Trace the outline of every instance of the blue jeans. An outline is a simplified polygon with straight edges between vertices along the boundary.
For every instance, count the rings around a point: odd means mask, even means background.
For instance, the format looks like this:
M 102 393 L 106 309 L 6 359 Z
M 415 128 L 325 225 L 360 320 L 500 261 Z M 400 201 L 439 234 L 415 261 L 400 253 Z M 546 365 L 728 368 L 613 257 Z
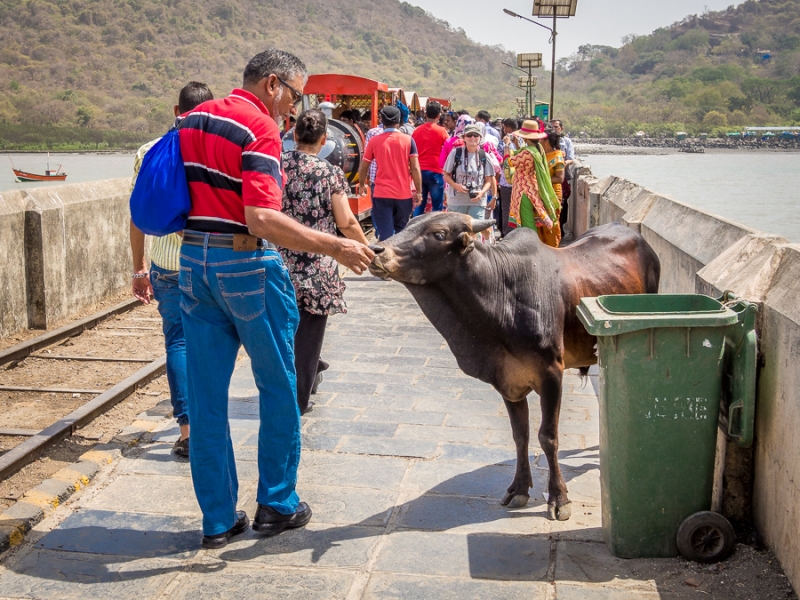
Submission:
M 373 197 L 371 218 L 376 231 L 378 240 L 384 240 L 403 230 L 410 220 L 412 209 L 412 199 L 395 199 L 377 198 Z
M 295 490 L 301 446 L 299 412 L 296 399 L 296 381 L 294 361 L 294 338 L 299 318 L 293 286 L 278 251 L 266 249 L 239 252 L 229 249 L 184 244 L 181 249 L 180 285 L 189 379 L 189 413 L 192 430 L 190 460 L 194 489 L 203 514 L 203 533 L 208 536 L 222 533 L 233 527 L 238 496 L 238 483 L 228 417 L 228 391 L 239 347 L 243 344 L 250 358 L 256 385 L 259 391 L 258 481 L 257 502 L 284 514 L 294 513 L 300 501 Z
M 187 396 L 186 347 L 180 306 L 181 294 L 178 284 L 178 271 L 165 270 L 152 263 L 150 273 L 150 279 L 158 310 L 162 320 L 162 330 L 165 338 L 166 360 L 166 371 L 174 417 L 180 426 L 189 424 L 189 417 L 187 411 Z
M 422 204 L 413 210 L 413 217 L 423 215 L 428 201 L 428 196 L 430 192 L 432 211 L 440 211 L 443 209 L 444 193 L 444 184 L 443 175 L 432 171 L 422 170 Z

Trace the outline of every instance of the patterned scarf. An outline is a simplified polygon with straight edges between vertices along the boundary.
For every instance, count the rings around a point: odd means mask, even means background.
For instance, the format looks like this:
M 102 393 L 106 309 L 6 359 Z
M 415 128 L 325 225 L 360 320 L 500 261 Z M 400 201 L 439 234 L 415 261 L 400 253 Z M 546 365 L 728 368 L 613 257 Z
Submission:
M 514 157 L 527 151 L 533 159 L 535 179 L 531 179 L 529 174 L 519 177 L 520 181 L 515 182 L 516 173 L 507 160 L 505 164 L 507 180 L 514 185 L 522 185 L 522 194 L 512 194 L 512 201 L 509 212 L 509 225 L 514 228 L 523 225 L 521 215 L 521 202 L 526 202 L 532 205 L 537 225 L 550 229 L 557 220 L 561 206 L 551 182 L 549 171 L 544 159 L 544 151 L 538 142 L 535 147 L 526 145 L 511 156 Z
M 475 122 L 473 118 L 467 115 L 460 115 L 456 123 L 456 126 L 454 132 L 454 137 L 460 137 L 467 125 L 471 124 Z

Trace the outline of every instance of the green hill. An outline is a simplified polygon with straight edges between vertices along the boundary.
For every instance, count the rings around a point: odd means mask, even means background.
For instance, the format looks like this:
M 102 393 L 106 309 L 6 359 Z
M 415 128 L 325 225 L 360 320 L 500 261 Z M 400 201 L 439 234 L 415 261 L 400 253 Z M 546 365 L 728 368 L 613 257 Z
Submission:
M 588 45 L 582 46 L 577 54 L 559 63 L 557 78 L 557 107 L 572 131 L 583 130 L 592 135 L 614 137 L 629 135 L 641 129 L 652 134 L 685 130 L 692 133 L 706 132 L 718 135 L 745 125 L 787 125 L 800 123 L 800 2 L 796 0 L 750 0 L 728 10 L 689 16 L 680 22 L 641 37 L 627 36 L 621 48 Z
M 240 85 L 242 69 L 251 56 L 271 45 L 294 52 L 306 62 L 311 72 L 341 72 L 370 77 L 426 95 L 451 97 L 458 107 L 507 111 L 513 106 L 515 73 L 500 63 L 514 58 L 502 49 L 478 45 L 464 34 L 409 4 L 395 0 L 296 0 L 290 3 L 273 0 L 0 0 L 0 148 L 114 146 L 135 144 L 165 130 L 180 87 L 190 79 L 208 82 L 217 97 Z

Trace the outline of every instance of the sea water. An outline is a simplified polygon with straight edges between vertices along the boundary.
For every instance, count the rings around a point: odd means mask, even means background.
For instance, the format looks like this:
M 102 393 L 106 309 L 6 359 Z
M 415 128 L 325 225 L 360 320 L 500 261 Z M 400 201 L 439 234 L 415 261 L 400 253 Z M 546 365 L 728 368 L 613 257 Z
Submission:
M 578 158 L 589 166 L 596 177 L 603 178 L 609 175 L 617 175 L 657 192 L 723 217 L 768 233 L 781 235 L 793 243 L 800 243 L 800 153 L 710 150 L 703 154 L 691 154 L 663 151 L 657 154 L 590 154 L 582 156 L 579 148 Z M 587 144 L 586 152 L 598 151 Z
M 48 158 L 46 153 L 28 153 L 24 154 L 0 154 L 0 192 L 19 189 L 29 189 L 33 187 L 50 186 L 133 176 L 134 153 L 50 153 L 49 163 L 51 170 L 56 170 L 61 164 L 68 177 L 64 182 L 40 182 L 16 183 L 12 165 L 17 169 L 36 174 L 45 174 Z

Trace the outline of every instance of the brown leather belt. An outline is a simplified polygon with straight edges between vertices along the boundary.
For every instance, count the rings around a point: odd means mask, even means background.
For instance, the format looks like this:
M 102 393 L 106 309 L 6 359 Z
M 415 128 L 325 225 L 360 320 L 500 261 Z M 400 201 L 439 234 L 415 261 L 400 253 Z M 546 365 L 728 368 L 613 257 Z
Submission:
M 268 241 L 248 234 L 219 234 L 196 232 L 185 230 L 183 234 L 182 243 L 195 246 L 231 249 L 239 251 L 250 251 L 258 249 L 276 249 L 275 245 Z

